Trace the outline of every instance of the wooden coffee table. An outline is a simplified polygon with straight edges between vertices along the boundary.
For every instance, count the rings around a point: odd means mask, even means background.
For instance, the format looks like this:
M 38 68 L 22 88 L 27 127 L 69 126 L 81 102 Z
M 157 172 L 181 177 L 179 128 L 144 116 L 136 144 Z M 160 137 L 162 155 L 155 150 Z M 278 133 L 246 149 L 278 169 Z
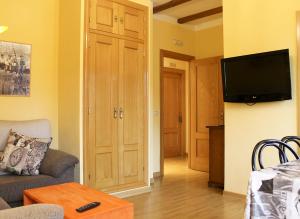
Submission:
M 76 219 L 74 218 L 85 219 L 133 219 L 133 204 L 126 201 L 104 193 L 76 183 L 66 183 L 62 184 L 26 190 L 24 192 L 24 205 L 28 205 L 38 203 L 56 204 L 62 206 L 64 209 L 64 214 L 66 219 Z M 91 209 L 82 213 L 78 213 L 75 209 L 79 207 L 95 201 L 101 202 L 101 205 L 93 209 Z

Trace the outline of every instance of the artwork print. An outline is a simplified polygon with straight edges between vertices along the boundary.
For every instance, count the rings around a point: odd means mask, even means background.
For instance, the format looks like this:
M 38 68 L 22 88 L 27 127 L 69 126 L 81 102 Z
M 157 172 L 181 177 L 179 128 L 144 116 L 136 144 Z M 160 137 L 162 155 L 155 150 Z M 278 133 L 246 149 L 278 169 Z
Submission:
M 0 96 L 30 96 L 30 79 L 31 67 L 30 69 L 31 63 L 31 45 L 15 43 L 11 42 L 0 41 Z

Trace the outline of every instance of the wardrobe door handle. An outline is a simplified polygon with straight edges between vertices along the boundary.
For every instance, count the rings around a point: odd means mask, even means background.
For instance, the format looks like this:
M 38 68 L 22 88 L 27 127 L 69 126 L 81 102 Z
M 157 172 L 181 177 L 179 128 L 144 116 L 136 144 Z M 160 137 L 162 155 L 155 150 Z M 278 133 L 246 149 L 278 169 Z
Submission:
M 120 108 L 119 111 L 119 118 L 122 119 L 124 118 L 124 112 L 123 108 Z
M 114 17 L 114 21 L 117 22 L 118 22 L 118 16 L 115 15 Z
M 123 17 L 120 17 L 120 22 L 122 25 L 124 21 Z
M 118 111 L 117 107 L 114 107 L 114 110 L 113 115 L 114 119 L 117 119 L 118 117 Z

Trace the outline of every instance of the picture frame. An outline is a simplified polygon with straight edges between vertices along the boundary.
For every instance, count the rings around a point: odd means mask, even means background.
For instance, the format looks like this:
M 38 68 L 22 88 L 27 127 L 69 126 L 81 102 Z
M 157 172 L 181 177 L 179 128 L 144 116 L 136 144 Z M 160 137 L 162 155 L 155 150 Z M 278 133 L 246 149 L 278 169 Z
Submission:
M 0 96 L 30 96 L 31 71 L 31 59 L 32 45 L 28 44 L 12 42 L 4 41 L 0 41 Z

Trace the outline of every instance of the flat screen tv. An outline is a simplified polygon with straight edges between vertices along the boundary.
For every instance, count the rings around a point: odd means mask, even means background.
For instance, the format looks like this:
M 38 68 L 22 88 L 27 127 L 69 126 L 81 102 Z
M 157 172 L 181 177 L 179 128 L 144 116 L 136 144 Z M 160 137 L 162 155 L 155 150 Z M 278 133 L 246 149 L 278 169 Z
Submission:
M 250 103 L 274 101 L 286 100 L 291 99 L 291 84 L 290 73 L 289 49 L 281 50 L 261 53 L 221 59 L 223 86 L 224 102 L 237 102 Z

